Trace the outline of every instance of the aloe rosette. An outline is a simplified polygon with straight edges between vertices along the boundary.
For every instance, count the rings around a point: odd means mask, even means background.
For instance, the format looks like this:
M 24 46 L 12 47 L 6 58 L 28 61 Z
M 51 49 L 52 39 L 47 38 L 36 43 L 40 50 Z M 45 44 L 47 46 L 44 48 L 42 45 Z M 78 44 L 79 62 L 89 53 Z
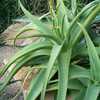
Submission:
M 19 0 L 19 3 L 22 10 L 26 16 L 30 19 L 31 23 L 22 29 L 17 35 L 15 40 L 17 39 L 26 38 L 21 36 L 21 32 L 29 30 L 34 29 L 35 29 L 40 33 L 32 33 L 34 34 L 30 36 L 27 38 L 33 37 L 39 37 L 39 40 L 27 46 L 22 49 L 12 57 L 2 70 L 0 70 L 0 74 L 2 77 L 13 63 L 17 64 L 15 66 L 9 74 L 10 75 L 6 76 L 2 83 L 0 87 L 0 91 L 1 91 L 8 85 L 15 74 L 28 62 L 30 62 L 31 67 L 34 67 L 34 65 L 40 65 L 39 73 L 37 75 L 31 82 L 28 93 L 26 97 L 26 100 L 36 100 L 37 97 L 40 96 L 40 100 L 44 100 L 46 91 L 57 91 L 56 98 L 58 100 L 65 100 L 70 94 L 73 99 L 74 100 L 97 100 L 97 98 L 100 92 L 100 74 L 99 76 L 100 68 L 100 62 L 99 55 L 100 47 L 95 45 L 91 38 L 90 33 L 88 33 L 89 27 L 93 21 L 100 11 L 100 1 L 96 0 L 88 4 L 77 14 L 76 13 L 74 8 L 78 9 L 77 8 L 77 1 L 75 0 L 71 0 L 72 5 L 70 10 L 64 4 L 63 0 L 56 0 L 56 8 L 54 9 L 52 0 L 49 0 L 50 10 L 49 15 L 50 13 L 50 20 L 48 17 L 48 23 L 50 24 L 49 26 L 40 20 L 25 9 L 22 4 Z M 72 14 L 72 19 L 69 19 L 70 17 L 68 12 L 70 11 Z M 57 75 L 57 78 L 54 78 L 55 74 Z

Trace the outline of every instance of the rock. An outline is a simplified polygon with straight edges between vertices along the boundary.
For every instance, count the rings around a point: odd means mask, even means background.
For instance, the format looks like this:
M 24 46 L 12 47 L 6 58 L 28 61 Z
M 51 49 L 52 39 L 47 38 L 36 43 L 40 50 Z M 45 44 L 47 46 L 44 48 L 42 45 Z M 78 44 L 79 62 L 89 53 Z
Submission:
M 0 65 L 3 66 L 6 64 L 7 64 L 7 63 L 12 56 L 14 56 L 15 53 L 19 51 L 19 48 L 13 47 L 13 40 L 7 40 L 10 38 L 15 38 L 19 30 L 25 26 L 27 24 L 23 23 L 17 23 L 15 24 L 14 24 L 8 27 L 8 29 L 3 32 L 3 34 L 5 37 L 6 44 L 7 46 L 0 47 Z M 30 67 L 23 66 L 23 68 L 22 68 L 18 71 L 14 77 L 15 80 L 24 80 L 23 88 L 23 92 L 25 96 L 26 95 L 28 91 L 29 86 L 31 81 L 36 75 L 38 72 L 38 70 L 36 69 L 31 72 L 29 76 L 25 79 L 25 78 L 29 72 Z M 11 100 L 11 98 L 15 96 L 15 95 L 22 86 L 22 84 L 20 83 L 15 83 L 7 87 L 5 92 L 4 94 L 0 96 L 0 100 Z M 37 36 L 36 38 L 26 39 L 23 40 L 23 39 L 17 41 L 16 44 L 19 46 L 24 46 L 29 44 L 33 42 L 38 39 Z M 46 100 L 53 100 L 54 96 L 54 93 L 50 93 L 46 94 Z M 28 31 L 23 33 L 25 36 L 30 35 L 31 35 L 35 32 L 38 32 L 35 30 L 31 30 L 33 31 Z M 18 100 L 23 100 L 23 96 L 22 93 L 15 99 Z M 9 71 L 10 72 L 12 69 L 9 70 Z
M 24 23 L 16 23 L 12 25 L 7 28 L 2 34 L 5 38 L 6 45 L 8 45 L 13 46 L 14 42 L 14 40 L 8 40 L 10 39 L 14 39 L 19 32 L 26 24 Z M 16 42 L 16 45 L 20 46 L 24 46 L 29 44 L 38 39 L 39 38 L 35 37 L 34 38 L 20 39 L 19 38 Z M 23 36 L 27 36 L 32 35 L 32 34 L 37 32 L 37 31 L 33 29 L 34 30 L 30 30 L 22 33 Z
M 0 65 L 4 66 L 2 65 L 4 65 L 4 59 L 6 59 L 8 61 L 18 50 L 18 48 L 7 46 L 2 46 L 4 47 L 0 47 Z
M 19 48 L 15 47 L 13 47 L 13 40 L 7 40 L 10 38 L 15 38 L 20 29 L 24 27 L 26 24 L 24 23 L 17 23 L 15 24 L 14 24 L 8 27 L 7 30 L 6 30 L 1 34 L 5 37 L 6 45 L 7 46 L 0 47 L 0 67 L 1 67 L 8 63 L 9 59 L 13 56 L 14 56 L 15 53 L 19 51 Z M 3 94 L 1 98 L 0 96 L 0 100 L 3 96 L 3 99 L 4 100 L 4 99 L 7 100 L 9 99 L 10 96 L 10 98 L 14 96 L 15 94 L 15 91 L 19 89 L 18 88 L 20 89 L 21 85 L 17 84 L 16 85 L 12 84 L 14 85 L 9 86 L 6 91 L 4 95 Z M 18 72 L 14 77 L 15 80 L 24 80 L 24 79 L 28 73 L 29 69 L 29 67 L 26 67 L 22 66 L 24 67 L 20 70 Z M 35 41 L 36 40 L 38 39 L 36 38 L 31 38 L 27 39 L 21 39 L 16 42 L 18 46 L 24 46 L 29 44 Z M 25 82 L 24 81 L 23 87 L 24 91 L 27 91 L 28 88 L 31 80 L 32 80 L 32 77 L 37 73 L 33 73 L 35 72 L 34 70 Z M 26 32 L 23 33 L 25 36 L 33 34 L 33 32 L 37 32 L 34 30 Z M 8 71 L 10 72 L 12 69 L 11 70 L 12 66 L 11 65 L 11 67 Z M 4 98 L 4 96 L 8 98 L 8 99 Z M 21 100 L 19 99 L 18 99 L 16 100 Z M 12 92 L 13 90 L 14 92 Z
M 0 100 L 12 100 L 13 98 L 15 98 L 14 100 L 24 100 L 24 96 L 23 96 L 23 93 L 22 90 L 20 91 L 20 87 L 22 86 L 21 85 L 18 81 L 18 82 L 8 86 L 0 96 Z M 18 94 L 18 96 L 16 96 Z M 15 96 L 17 97 L 15 98 Z M 20 94 L 19 91 L 20 91 Z M 19 93 L 19 94 L 18 93 Z

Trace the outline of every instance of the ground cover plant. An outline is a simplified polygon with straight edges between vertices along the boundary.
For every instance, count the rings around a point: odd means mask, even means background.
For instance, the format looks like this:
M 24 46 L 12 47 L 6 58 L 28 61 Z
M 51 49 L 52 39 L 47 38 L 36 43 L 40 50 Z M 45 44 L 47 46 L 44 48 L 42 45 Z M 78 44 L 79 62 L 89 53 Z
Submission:
M 2 77 L 11 66 L 13 64 L 15 64 L 14 68 L 12 68 L 12 71 L 6 76 L 4 80 L 1 81 L 0 86 L 0 91 L 7 87 L 6 86 L 10 84 L 13 77 L 23 66 L 24 65 L 29 64 L 30 68 L 34 68 L 34 66 L 38 65 L 38 67 L 39 71 L 37 75 L 31 82 L 28 93 L 25 99 L 28 100 L 36 100 L 37 96 L 41 100 L 45 100 L 45 95 L 47 91 L 56 91 L 55 98 L 57 100 L 67 100 L 65 99 L 69 96 L 71 96 L 72 100 L 98 100 L 100 99 L 99 95 L 100 91 L 100 57 L 99 59 L 100 51 L 100 43 L 99 41 L 96 45 L 95 42 L 97 37 L 96 35 L 94 36 L 90 31 L 90 27 L 95 18 L 100 12 L 100 2 L 99 0 L 95 0 L 92 2 L 86 5 L 80 12 L 76 13 L 77 9 L 77 0 L 72 0 L 70 1 L 71 5 L 71 8 L 65 6 L 65 3 L 61 0 L 56 0 L 56 8 L 53 7 L 53 0 L 49 1 L 50 10 L 49 14 L 50 18 L 47 18 L 48 22 L 48 24 L 43 22 L 35 16 L 31 15 L 29 11 L 27 11 L 19 0 L 19 3 L 22 10 L 27 17 L 31 20 L 31 24 L 30 24 L 26 26 L 20 31 L 16 37 L 15 41 L 16 43 L 16 39 L 26 38 L 25 35 L 24 37 L 20 34 L 24 31 L 35 29 L 39 31 L 38 33 L 35 33 L 27 38 L 33 37 L 39 37 L 39 40 L 27 46 L 22 49 L 11 58 L 7 64 L 3 69 L 0 69 L 0 76 Z M 48 26 L 49 23 L 49 28 Z

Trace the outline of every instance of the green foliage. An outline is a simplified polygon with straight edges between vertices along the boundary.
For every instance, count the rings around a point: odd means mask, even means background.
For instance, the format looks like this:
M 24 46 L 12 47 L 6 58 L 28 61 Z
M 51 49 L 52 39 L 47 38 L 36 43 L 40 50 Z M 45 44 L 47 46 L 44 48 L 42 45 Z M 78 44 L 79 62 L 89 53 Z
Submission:
M 0 3 L 0 33 L 4 31 L 12 22 L 12 20 L 20 17 L 21 15 L 22 17 L 22 13 L 18 6 L 18 0 L 8 0 L 10 1 L 6 0 L 1 0 Z M 48 12 L 49 11 L 49 7 L 48 0 L 22 0 L 23 5 L 33 14 L 36 15 L 42 15 Z M 90 2 L 94 0 L 77 0 L 77 5 L 78 7 L 77 11 L 80 11 L 84 5 Z M 66 5 L 69 7 L 71 6 L 70 0 L 64 0 Z M 55 3 L 56 0 L 54 0 Z
M 5 77 L 5 78 L 0 86 L 0 91 L 1 91 L 8 85 L 15 74 L 28 62 L 33 61 L 30 66 L 34 68 L 35 65 L 40 65 L 41 67 L 38 74 L 37 75 L 31 82 L 28 93 L 26 97 L 26 100 L 36 100 L 37 97 L 40 96 L 40 100 L 44 100 L 46 91 L 52 91 L 56 90 L 57 92 L 56 99 L 59 100 L 65 100 L 69 95 L 75 99 L 72 100 L 84 100 L 97 100 L 98 96 L 100 92 L 100 74 L 99 76 L 100 68 L 100 61 L 99 57 L 100 53 L 100 45 L 95 45 L 95 42 L 93 42 L 95 37 L 92 40 L 92 33 L 89 32 L 89 27 L 94 20 L 96 16 L 100 13 L 100 1 L 96 0 L 86 5 L 80 12 L 76 13 L 74 7 L 73 9 L 73 5 L 77 11 L 77 1 L 75 0 L 71 0 L 70 3 L 73 3 L 70 9 L 66 6 L 62 0 L 56 0 L 56 9 L 54 9 L 52 0 L 49 1 L 50 9 L 50 13 L 49 18 L 45 14 L 45 16 L 48 20 L 49 27 L 46 23 L 44 23 L 36 17 L 32 15 L 31 14 L 28 10 L 27 11 L 19 0 L 19 4 L 26 17 L 27 17 L 31 20 L 31 24 L 27 26 L 26 26 L 20 31 L 16 37 L 15 41 L 16 43 L 16 39 L 26 38 L 21 35 L 21 33 L 26 30 L 36 29 L 39 33 L 32 33 L 34 34 L 28 37 L 41 37 L 37 41 L 25 47 L 13 56 L 5 66 L 1 71 L 0 69 L 0 76 L 3 76 L 6 72 L 11 66 L 13 64 L 15 64 L 15 66 L 9 74 L 9 75 Z M 72 18 L 70 18 L 70 16 L 69 12 L 73 13 L 71 14 Z M 75 96 L 73 97 L 73 96 L 74 91 L 75 92 Z M 57 77 L 55 79 L 55 75 L 56 73 Z M 100 44 L 100 41 L 97 43 Z
M 10 24 L 12 19 L 16 18 L 19 14 L 18 9 L 18 5 L 17 0 L 8 0 L 10 1 L 6 0 L 1 0 L 0 3 L 0 33 L 3 32 L 6 27 Z
M 13 21 L 11 21 L 17 18 L 20 18 L 22 15 L 22 13 L 20 9 L 19 8 L 18 4 L 18 0 L 1 0 L 0 3 L 0 33 L 4 31 Z M 49 9 L 47 0 L 22 0 L 23 3 L 26 8 L 30 11 L 32 12 L 30 13 L 37 15 L 41 15 L 48 12 Z

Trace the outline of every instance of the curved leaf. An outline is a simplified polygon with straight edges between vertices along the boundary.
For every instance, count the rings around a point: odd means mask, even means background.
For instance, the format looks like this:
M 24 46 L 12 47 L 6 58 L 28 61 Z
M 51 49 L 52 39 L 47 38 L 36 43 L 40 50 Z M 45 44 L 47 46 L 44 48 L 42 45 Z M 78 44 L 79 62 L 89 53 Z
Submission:
M 82 26 L 79 22 L 79 25 L 81 28 L 83 32 L 85 37 L 88 50 L 88 51 L 90 62 L 91 70 L 90 68 L 92 79 L 96 81 L 100 81 L 100 73 L 99 75 L 100 69 L 100 60 L 98 54 L 94 45 L 88 34 L 86 30 L 83 26 L 83 24 Z
M 38 19 L 24 8 L 25 7 L 21 4 L 20 0 L 19 1 L 19 3 L 21 8 L 24 13 L 32 22 L 33 27 L 40 32 L 48 34 L 48 33 L 53 35 L 51 30 L 47 27 L 46 28 L 45 24 L 40 21 L 38 20 L 40 19 Z
M 52 70 L 56 60 L 57 60 L 57 56 L 58 57 L 63 45 L 64 44 L 60 45 L 54 45 L 53 49 L 52 49 L 49 61 L 47 66 L 48 68 L 46 70 L 46 74 L 44 79 L 45 79 L 43 90 L 41 94 L 41 100 L 44 100 L 46 89 L 49 79 L 50 74 Z
M 1 86 L 0 87 L 0 91 L 2 91 L 10 81 L 17 72 L 23 67 L 25 63 L 38 56 L 48 55 L 47 56 L 49 55 L 49 51 L 47 50 L 40 50 L 35 52 L 34 52 L 29 55 L 27 55 L 21 58 L 16 62 L 14 63 L 17 65 L 13 66 L 13 67 L 10 73 L 6 76 L 4 80 L 4 84 Z M 34 61 L 33 60 L 33 62 L 34 62 Z
M 90 71 L 78 65 L 73 65 L 73 63 L 70 67 L 69 72 L 69 79 L 73 79 L 84 78 L 91 79 Z
M 28 54 L 29 53 L 39 50 L 45 48 L 49 49 L 50 47 L 51 49 L 51 44 L 50 43 L 45 41 L 44 43 L 44 41 L 39 43 L 38 42 L 30 44 L 30 45 L 25 47 L 13 56 L 9 61 L 9 62 L 0 73 L 0 76 L 2 76 L 7 69 L 17 60 L 22 57 Z
M 88 87 L 84 98 L 83 100 L 97 100 L 97 98 L 100 92 L 100 86 L 98 86 L 92 85 Z

